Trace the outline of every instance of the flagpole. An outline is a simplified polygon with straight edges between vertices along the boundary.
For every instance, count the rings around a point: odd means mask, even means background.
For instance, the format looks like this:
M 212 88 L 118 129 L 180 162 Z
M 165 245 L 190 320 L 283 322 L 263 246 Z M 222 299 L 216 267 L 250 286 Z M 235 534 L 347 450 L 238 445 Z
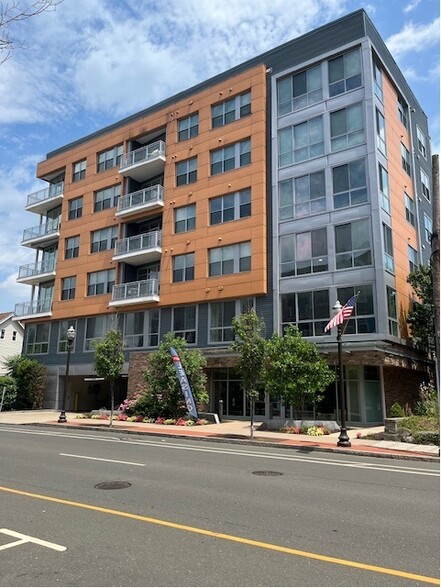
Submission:
M 337 327 L 338 365 L 339 363 L 338 378 L 338 393 L 340 412 L 340 434 L 337 442 L 337 446 L 342 447 L 351 447 L 351 443 L 348 436 L 346 426 L 345 404 L 344 399 L 344 377 L 343 368 L 342 345 L 343 324 L 338 324 Z M 333 308 L 336 315 L 341 311 L 342 307 L 338 299 Z

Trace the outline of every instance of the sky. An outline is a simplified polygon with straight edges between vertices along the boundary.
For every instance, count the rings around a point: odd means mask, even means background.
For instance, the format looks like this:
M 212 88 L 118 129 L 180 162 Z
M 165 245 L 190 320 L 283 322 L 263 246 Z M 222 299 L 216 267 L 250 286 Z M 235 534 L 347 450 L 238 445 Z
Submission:
M 27 20 L 13 23 L 8 30 L 9 37 L 21 46 L 4 62 L 0 52 L 0 313 L 13 311 L 16 303 L 31 301 L 31 287 L 16 283 L 19 265 L 35 262 L 35 250 L 20 246 L 23 230 L 39 224 L 39 216 L 24 210 L 28 195 L 47 186 L 35 177 L 37 163 L 45 159 L 47 153 L 139 111 L 264 52 L 360 8 L 365 9 L 397 62 L 428 118 L 433 152 L 440 153 L 440 4 L 437 0 L 224 0 L 63 0 L 55 8 Z M 34 0 L 18 0 L 22 7 Z

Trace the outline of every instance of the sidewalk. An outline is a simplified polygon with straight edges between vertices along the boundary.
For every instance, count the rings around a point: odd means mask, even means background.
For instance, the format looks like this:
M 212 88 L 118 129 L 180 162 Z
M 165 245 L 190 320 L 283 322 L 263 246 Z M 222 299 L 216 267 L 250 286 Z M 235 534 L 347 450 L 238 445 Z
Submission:
M 330 452 L 379 457 L 432 461 L 439 462 L 439 447 L 431 445 L 423 445 L 358 438 L 357 433 L 365 435 L 384 431 L 384 426 L 349 429 L 348 434 L 352 445 L 349 449 L 337 447 L 339 432 L 319 437 L 257 430 L 260 423 L 255 423 L 254 437 L 250 440 L 250 423 L 246 421 L 226 420 L 221 423 L 190 427 L 121 421 L 114 421 L 109 427 L 109 421 L 93 419 L 78 419 L 76 413 L 66 413 L 67 423 L 57 423 L 60 411 L 46 410 L 35 411 L 9 411 L 0 413 L 0 424 L 17 425 L 46 425 L 60 429 L 70 428 L 99 430 L 111 432 L 124 432 L 128 434 L 140 434 L 184 438 L 203 439 L 209 441 L 239 443 L 248 445 L 298 448 L 310 451 L 316 450 Z

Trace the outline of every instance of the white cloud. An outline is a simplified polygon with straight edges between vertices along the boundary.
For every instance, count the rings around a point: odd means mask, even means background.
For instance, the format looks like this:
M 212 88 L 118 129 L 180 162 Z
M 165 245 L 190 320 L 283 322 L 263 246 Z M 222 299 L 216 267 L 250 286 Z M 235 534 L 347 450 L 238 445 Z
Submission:
M 391 52 L 395 57 L 400 57 L 408 53 L 421 52 L 426 50 L 430 47 L 439 43 L 440 35 L 440 19 L 438 18 L 428 24 L 416 25 L 411 22 L 406 24 L 401 31 L 393 35 L 386 40 L 386 44 Z
M 407 13 L 413 10 L 420 4 L 421 0 L 412 0 L 403 8 L 403 12 L 406 13 Z

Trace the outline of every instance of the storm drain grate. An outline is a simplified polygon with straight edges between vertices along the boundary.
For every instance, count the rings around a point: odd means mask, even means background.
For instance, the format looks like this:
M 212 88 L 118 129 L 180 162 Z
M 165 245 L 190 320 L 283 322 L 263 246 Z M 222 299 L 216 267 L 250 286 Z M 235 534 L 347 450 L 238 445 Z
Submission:
M 122 481 L 111 481 L 107 482 L 103 482 L 95 485 L 95 488 L 105 490 L 123 489 L 131 486 L 132 485 L 128 482 Z
M 255 474 L 253 475 L 264 476 L 280 476 L 284 474 L 282 472 L 272 471 L 255 471 L 251 473 Z

